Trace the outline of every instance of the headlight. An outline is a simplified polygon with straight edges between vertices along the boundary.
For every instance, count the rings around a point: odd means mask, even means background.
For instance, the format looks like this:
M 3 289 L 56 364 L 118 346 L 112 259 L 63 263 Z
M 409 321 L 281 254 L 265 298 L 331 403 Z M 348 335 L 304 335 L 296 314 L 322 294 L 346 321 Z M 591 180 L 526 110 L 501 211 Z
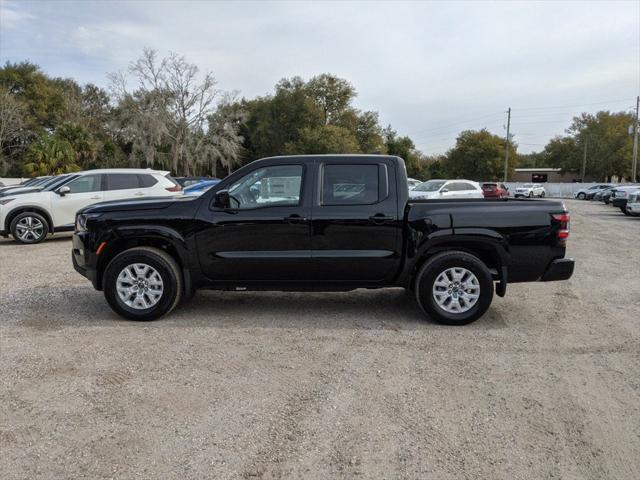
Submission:
M 87 227 L 87 221 L 91 219 L 97 218 L 101 215 L 99 214 L 77 214 L 76 219 L 75 226 L 75 230 L 78 232 L 82 232 L 87 230 L 86 225 Z
M 3 198 L 1 199 L 0 200 L 0 205 L 5 205 L 10 202 L 14 200 L 16 198 Z

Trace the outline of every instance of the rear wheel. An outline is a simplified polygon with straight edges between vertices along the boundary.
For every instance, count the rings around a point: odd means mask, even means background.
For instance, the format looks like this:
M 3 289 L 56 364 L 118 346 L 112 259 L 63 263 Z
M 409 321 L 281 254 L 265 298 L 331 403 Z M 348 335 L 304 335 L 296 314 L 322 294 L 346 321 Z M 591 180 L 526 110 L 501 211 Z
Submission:
M 12 235 L 17 242 L 24 244 L 35 244 L 44 240 L 49 232 L 49 225 L 45 218 L 40 214 L 33 212 L 25 212 L 16 216 L 11 223 L 10 228 Z
M 626 215 L 631 216 L 631 213 L 627 210 L 626 206 L 622 206 L 621 208 L 620 206 L 621 211 Z
M 533 198 L 534 194 L 533 196 L 533 191 L 530 191 L 528 195 L 529 198 Z
M 546 194 L 545 191 L 542 191 L 540 197 L 543 198 L 544 198 Z
M 494 290 L 492 277 L 490 271 L 480 259 L 468 253 L 459 251 L 453 251 L 436 255 L 427 261 L 422 267 L 417 275 L 415 285 L 416 297 L 420 306 L 429 317 L 440 323 L 451 325 L 464 325 L 474 321 L 483 315 L 491 304 Z
M 181 300 L 183 280 L 180 269 L 175 260 L 163 250 L 149 247 L 137 247 L 125 251 L 119 254 L 110 262 L 105 271 L 103 284 L 105 298 L 114 311 L 125 318 L 132 320 L 147 321 L 156 319 L 172 311 Z

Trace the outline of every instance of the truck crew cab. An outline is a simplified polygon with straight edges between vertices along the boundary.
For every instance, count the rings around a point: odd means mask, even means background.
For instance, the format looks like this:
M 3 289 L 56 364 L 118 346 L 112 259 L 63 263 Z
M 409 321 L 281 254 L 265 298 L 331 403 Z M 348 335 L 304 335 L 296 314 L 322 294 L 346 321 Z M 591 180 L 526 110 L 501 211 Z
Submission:
M 503 297 L 509 282 L 565 280 L 571 277 L 575 261 L 565 258 L 565 245 L 569 232 L 569 214 L 559 201 L 498 199 L 409 200 L 405 162 L 396 156 L 366 155 L 310 155 L 265 158 L 244 166 L 199 197 L 165 198 L 106 202 L 87 207 L 77 214 L 72 256 L 75 269 L 102 290 L 111 308 L 126 319 L 152 320 L 168 313 L 197 289 L 250 290 L 346 291 L 358 288 L 404 287 L 412 292 L 427 316 L 441 323 L 463 325 L 481 317 L 491 303 L 494 292 Z

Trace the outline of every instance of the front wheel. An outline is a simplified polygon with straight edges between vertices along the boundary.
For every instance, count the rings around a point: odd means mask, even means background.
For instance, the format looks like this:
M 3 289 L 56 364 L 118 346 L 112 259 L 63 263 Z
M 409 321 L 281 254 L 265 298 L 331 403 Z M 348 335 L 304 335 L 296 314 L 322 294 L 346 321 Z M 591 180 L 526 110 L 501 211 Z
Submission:
M 440 253 L 429 259 L 422 267 L 417 275 L 415 285 L 416 297 L 420 306 L 429 317 L 440 323 L 451 325 L 464 325 L 472 322 L 483 315 L 491 304 L 494 290 L 492 277 L 490 271 L 480 259 L 468 253 L 459 251 Z
M 149 247 L 137 247 L 125 251 L 119 254 L 110 262 L 105 271 L 103 284 L 105 297 L 111 308 L 122 317 L 132 320 L 147 321 L 156 319 L 170 312 L 180 301 L 182 293 L 182 285 L 183 281 L 180 269 L 175 260 L 163 250 Z
M 11 222 L 10 229 L 12 235 L 17 242 L 24 244 L 35 244 L 44 240 L 49 232 L 49 226 L 47 220 L 40 214 L 33 212 L 25 212 L 16 216 Z
M 577 198 L 580 200 L 585 200 L 586 196 L 585 194 L 581 192 L 581 194 L 580 192 L 577 196 Z
M 631 213 L 627 210 L 626 206 L 623 206 L 619 208 L 621 209 L 621 210 L 625 215 L 630 216 L 631 216 Z

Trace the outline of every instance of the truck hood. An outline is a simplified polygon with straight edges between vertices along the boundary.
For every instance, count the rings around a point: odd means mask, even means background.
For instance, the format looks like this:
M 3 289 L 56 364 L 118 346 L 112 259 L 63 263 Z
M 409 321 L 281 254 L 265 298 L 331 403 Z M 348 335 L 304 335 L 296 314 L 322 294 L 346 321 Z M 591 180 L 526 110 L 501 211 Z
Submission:
M 196 201 L 201 197 L 178 195 L 172 196 L 149 197 L 142 199 L 137 198 L 133 199 L 118 200 L 95 203 L 82 209 L 77 213 L 101 213 L 117 211 L 152 210 L 157 210 L 164 209 L 169 207 L 177 202 L 191 202 Z

